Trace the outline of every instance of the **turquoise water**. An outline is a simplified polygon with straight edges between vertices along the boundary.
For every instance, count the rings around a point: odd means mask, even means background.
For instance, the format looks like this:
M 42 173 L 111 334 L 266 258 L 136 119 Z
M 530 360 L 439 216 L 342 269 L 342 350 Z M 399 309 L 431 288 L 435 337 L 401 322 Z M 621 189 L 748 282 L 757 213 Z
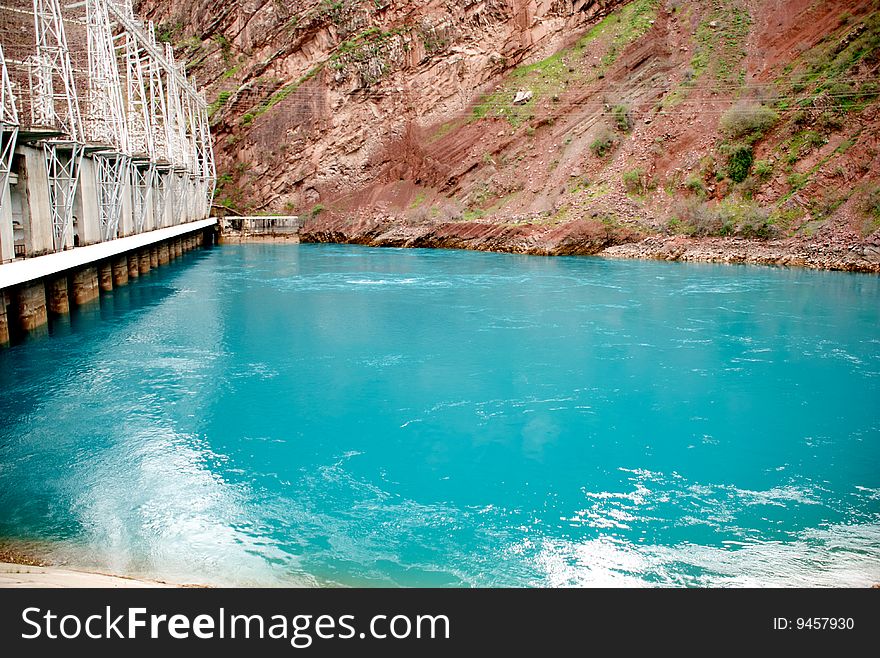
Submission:
M 102 302 L 52 327 L 52 334 L 0 352 L 0 536 L 70 564 L 128 574 L 213 584 L 501 586 L 506 585 L 865 585 L 880 579 L 880 277 L 756 268 L 315 245 L 229 245 L 189 256 L 103 298 Z

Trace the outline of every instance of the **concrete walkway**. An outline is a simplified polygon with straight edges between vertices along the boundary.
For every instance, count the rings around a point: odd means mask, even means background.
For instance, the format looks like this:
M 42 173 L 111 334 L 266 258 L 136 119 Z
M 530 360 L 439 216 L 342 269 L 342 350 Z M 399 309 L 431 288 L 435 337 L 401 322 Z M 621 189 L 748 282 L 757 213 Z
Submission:
M 31 566 L 8 563 L 0 563 L 0 588 L 168 588 L 177 586 L 159 582 L 133 579 L 78 571 L 52 567 Z
M 127 237 L 114 239 L 109 241 L 42 256 L 15 261 L 0 265 L 0 290 L 50 276 L 110 258 L 216 225 L 217 218 L 206 219 L 154 230 Z

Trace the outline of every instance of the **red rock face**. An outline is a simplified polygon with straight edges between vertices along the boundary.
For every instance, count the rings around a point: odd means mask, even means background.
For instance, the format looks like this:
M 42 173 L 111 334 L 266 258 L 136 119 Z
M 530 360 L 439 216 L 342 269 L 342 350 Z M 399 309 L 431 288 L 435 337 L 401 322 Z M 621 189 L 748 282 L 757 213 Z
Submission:
M 699 222 L 716 222 L 714 230 L 750 235 L 762 216 L 771 237 L 849 247 L 871 247 L 877 227 L 869 202 L 880 168 L 877 95 L 868 88 L 878 65 L 876 3 L 856 0 L 731 0 L 720 5 L 686 0 L 430 0 L 390 1 L 141 0 L 138 11 L 159 24 L 159 34 L 172 42 L 209 93 L 221 178 L 218 202 L 237 211 L 312 215 L 310 235 L 358 241 L 437 242 L 533 253 L 585 253 L 641 234 L 700 231 Z M 730 108 L 763 106 L 777 117 L 761 134 L 733 135 L 723 127 Z M 757 163 L 745 180 L 732 180 L 729 154 L 744 143 Z M 387 228 L 362 226 L 360 217 L 388 217 Z M 841 69 L 851 43 L 866 51 Z M 503 224 L 504 240 L 487 227 Z M 474 228 L 449 228 L 465 220 Z M 341 231 L 344 222 L 361 228 Z

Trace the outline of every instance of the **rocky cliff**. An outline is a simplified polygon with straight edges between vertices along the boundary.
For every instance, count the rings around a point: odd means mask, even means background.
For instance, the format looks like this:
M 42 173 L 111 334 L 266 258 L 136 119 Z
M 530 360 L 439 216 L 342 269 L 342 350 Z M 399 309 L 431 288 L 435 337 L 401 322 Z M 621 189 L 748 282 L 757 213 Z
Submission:
M 618 255 L 686 258 L 693 239 L 726 237 L 762 245 L 782 261 L 876 271 L 880 259 L 879 84 L 880 13 L 878 0 L 427 0 L 141 0 L 137 11 L 157 22 L 160 39 L 172 42 L 201 84 L 208 85 L 220 172 L 217 204 L 235 212 L 307 215 L 306 238 L 393 244 L 436 244 L 540 253 L 586 253 L 650 236 L 636 247 L 617 248 Z

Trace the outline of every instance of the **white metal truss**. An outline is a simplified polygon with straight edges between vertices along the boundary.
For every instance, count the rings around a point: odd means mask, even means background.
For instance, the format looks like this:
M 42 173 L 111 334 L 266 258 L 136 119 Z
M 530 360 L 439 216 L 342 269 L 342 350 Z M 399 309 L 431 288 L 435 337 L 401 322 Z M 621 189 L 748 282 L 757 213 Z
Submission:
M 125 179 L 128 175 L 129 158 L 122 154 L 102 153 L 95 154 L 98 200 L 100 218 L 101 236 L 104 241 L 115 239 L 118 235 L 119 226 L 122 208 L 122 197 L 125 186 Z
M 61 251 L 72 244 L 74 199 L 81 169 L 81 162 L 85 146 L 76 142 L 65 143 L 54 141 L 46 141 L 44 145 L 46 168 L 49 186 L 50 210 L 52 218 L 54 245 L 56 251 Z
M 128 144 L 125 106 L 116 50 L 110 24 L 108 9 L 108 0 L 86 0 L 86 17 L 88 34 L 89 98 L 89 109 L 85 123 L 87 141 L 108 146 L 118 153 L 128 153 Z
M 125 62 L 126 96 L 126 117 L 129 147 L 132 154 L 139 157 L 154 157 L 153 134 L 150 111 L 151 105 L 148 95 L 149 89 L 146 78 L 145 68 L 149 68 L 150 62 L 136 40 L 130 33 L 126 32 L 122 36 Z
M 130 187 L 131 221 L 136 232 L 209 214 L 217 180 L 206 98 L 187 77 L 184 64 L 176 62 L 171 45 L 157 42 L 154 25 L 136 18 L 132 0 L 15 0 L 25 6 L 33 5 L 34 50 L 14 60 L 22 69 L 21 80 L 11 81 L 0 49 L 0 193 L 6 188 L 19 131 L 13 88 L 30 85 L 31 99 L 21 94 L 28 134 L 42 134 L 55 250 L 61 250 L 73 245 L 73 210 L 84 152 L 95 159 L 95 179 L 102 239 L 107 240 L 117 236 Z M 19 32 L 29 33 L 30 8 L 16 7 L 15 12 L 23 18 Z M 155 222 L 147 222 L 152 210 Z
M 161 62 L 153 56 L 149 56 L 147 62 L 147 88 L 149 103 L 150 129 L 153 146 L 153 157 L 156 162 L 171 163 L 167 103 L 167 96 L 165 90 L 165 84 L 163 79 Z M 148 27 L 150 40 L 156 48 L 154 23 L 150 22 Z
M 170 201 L 170 191 L 169 180 L 172 175 L 167 171 L 157 171 L 154 181 L 154 191 L 153 196 L 154 202 L 153 206 L 154 216 L 154 226 L 158 228 L 165 225 L 168 208 Z
M 152 204 L 158 205 L 154 192 L 157 186 L 157 167 L 152 161 L 142 165 L 132 161 L 131 169 L 134 224 L 135 232 L 139 233 L 144 231 L 146 227 L 146 220 Z
M 33 124 L 40 126 L 63 128 L 68 140 L 74 142 L 82 142 L 82 124 L 73 69 L 63 23 L 62 10 L 58 0 L 33 0 L 36 41 L 36 51 L 32 61 Z
M 6 194 L 19 128 L 19 121 L 15 98 L 4 55 L 2 45 L 0 45 L 0 209 Z
M 45 162 L 49 188 L 49 197 L 55 250 L 62 250 L 72 243 L 73 202 L 79 178 L 81 160 L 83 153 L 83 131 L 74 73 L 63 22 L 62 10 L 58 0 L 33 0 L 36 49 L 31 61 L 32 122 L 39 126 L 56 128 L 63 131 L 65 137 L 44 142 Z

